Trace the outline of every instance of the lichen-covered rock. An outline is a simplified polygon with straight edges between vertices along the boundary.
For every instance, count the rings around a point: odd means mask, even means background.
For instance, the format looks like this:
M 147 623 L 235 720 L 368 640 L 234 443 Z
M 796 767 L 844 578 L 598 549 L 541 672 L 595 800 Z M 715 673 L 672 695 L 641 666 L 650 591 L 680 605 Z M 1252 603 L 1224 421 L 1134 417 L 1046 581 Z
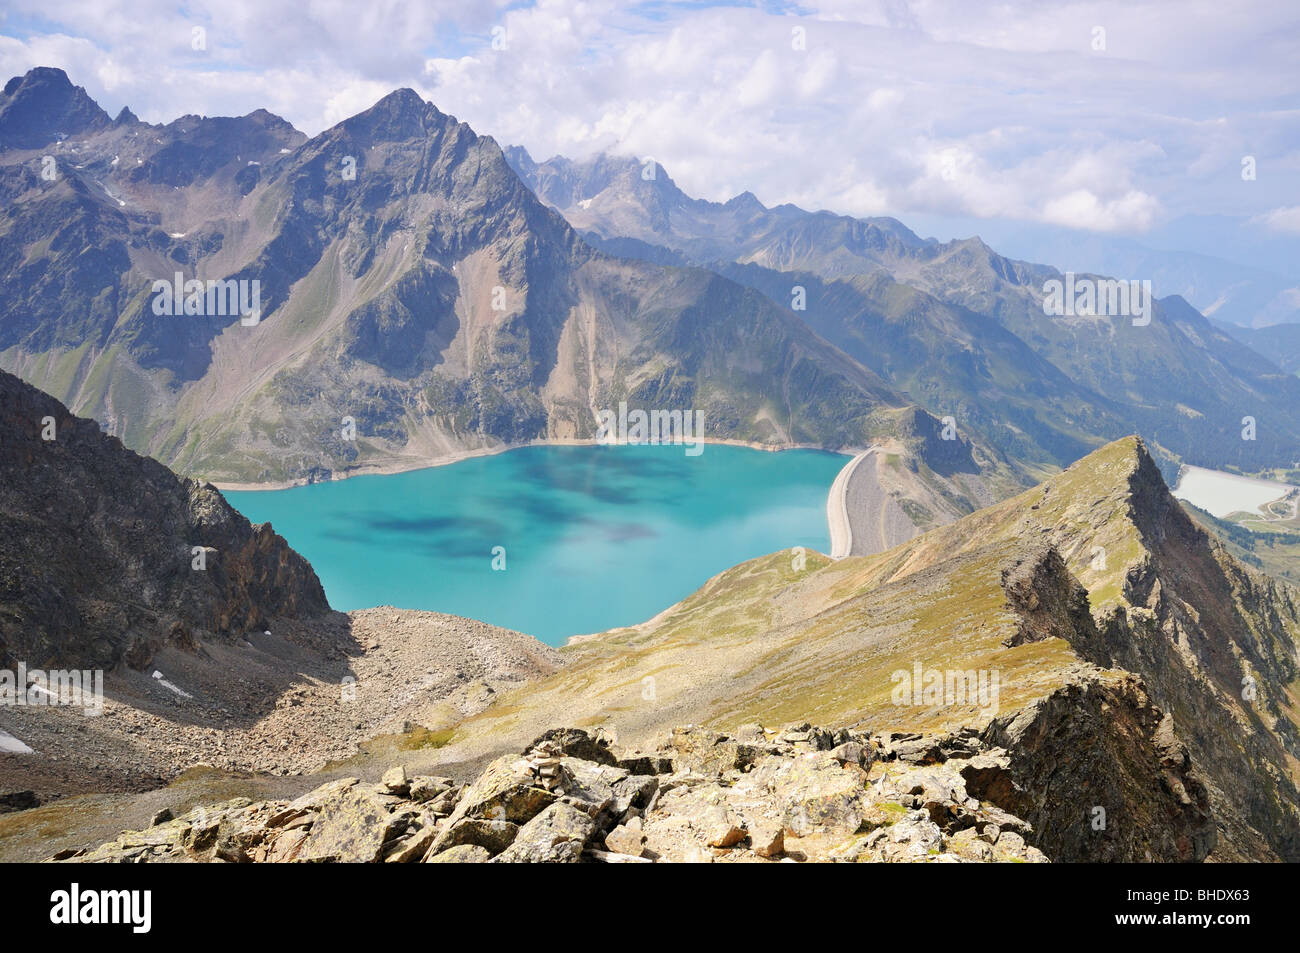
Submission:
M 796 757 L 772 771 L 771 782 L 781 810 L 785 828 L 795 836 L 803 836 L 817 829 L 852 834 L 863 824 L 866 774 L 858 765 L 843 765 L 828 753 L 811 752 Z
M 402 829 L 387 805 L 377 795 L 360 785 L 353 785 L 320 803 L 312 828 L 293 859 L 302 861 L 375 863 L 382 859 L 385 847 Z
M 430 846 L 427 856 L 431 858 L 450 848 L 465 845 L 480 846 L 494 855 L 507 848 L 517 836 L 519 825 L 500 819 L 468 818 L 457 819 L 453 817 L 446 821 Z
M 462 793 L 451 819 L 453 823 L 465 818 L 479 818 L 505 821 L 515 824 L 526 823 L 557 799 L 555 794 L 537 784 L 527 762 L 518 756 L 508 755 L 493 761 Z
M 596 832 L 596 824 L 588 813 L 565 803 L 555 803 L 536 816 L 521 828 L 510 847 L 494 858 L 493 862 L 512 863 L 524 862 L 545 863 L 575 863 L 579 861 L 588 842 Z
M 678 769 L 689 769 L 705 775 L 742 769 L 752 764 L 758 752 L 753 746 L 740 743 L 724 735 L 693 726 L 674 729 L 664 748 L 671 755 L 674 766 Z
M 485 863 L 491 859 L 491 853 L 486 849 L 477 845 L 465 844 L 451 847 L 439 854 L 427 858 L 426 863 Z

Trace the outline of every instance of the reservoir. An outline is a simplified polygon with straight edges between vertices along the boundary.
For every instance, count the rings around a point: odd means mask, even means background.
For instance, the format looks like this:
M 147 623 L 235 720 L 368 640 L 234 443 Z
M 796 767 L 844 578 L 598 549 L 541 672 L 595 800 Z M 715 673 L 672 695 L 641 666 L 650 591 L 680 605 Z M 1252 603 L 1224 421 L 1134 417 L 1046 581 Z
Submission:
M 316 569 L 332 606 L 340 611 L 384 605 L 451 613 L 522 631 L 556 646 L 572 636 L 643 622 L 693 592 L 717 573 L 747 559 L 792 547 L 828 552 L 827 492 L 847 457 L 814 450 L 765 451 L 709 444 L 699 456 L 687 456 L 681 446 L 658 446 L 537 446 L 399 474 L 362 476 L 282 490 L 225 492 L 228 501 L 255 523 L 267 521 Z

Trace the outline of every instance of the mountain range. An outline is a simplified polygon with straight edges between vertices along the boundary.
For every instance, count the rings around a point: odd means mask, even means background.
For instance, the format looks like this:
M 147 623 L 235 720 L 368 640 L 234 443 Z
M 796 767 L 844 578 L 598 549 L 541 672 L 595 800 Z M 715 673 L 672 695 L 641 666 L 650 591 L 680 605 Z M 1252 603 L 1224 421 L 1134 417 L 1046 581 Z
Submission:
M 1300 443 L 1300 381 L 1222 331 L 1176 296 L 1156 301 L 1149 325 L 1135 326 L 1127 316 L 1045 316 L 1042 291 L 1056 270 L 1004 258 L 976 239 L 944 243 L 921 239 L 899 222 L 764 206 L 747 192 L 724 204 L 690 199 L 659 166 L 614 157 L 534 163 L 521 148 L 506 150 L 403 89 L 310 140 L 265 110 L 230 119 L 186 116 L 165 125 L 144 124 L 126 109 L 112 120 L 58 69 L 38 69 L 9 81 L 0 97 L 0 364 L 95 419 L 130 446 L 184 473 L 229 484 L 302 482 L 371 469 L 406 468 L 531 441 L 593 439 L 600 411 L 620 405 L 702 410 L 708 437 L 765 445 L 854 449 L 907 434 L 915 414 L 951 419 L 985 473 L 1009 492 L 1128 432 L 1140 432 L 1171 476 L 1177 461 L 1258 471 L 1276 465 Z M 157 286 L 178 280 L 258 282 L 259 320 L 231 313 L 159 314 Z
M 1297 405 L 1297 382 L 1262 355 L 1237 341 L 1175 295 L 1154 301 L 1152 322 L 1137 327 L 1128 315 L 1046 316 L 1043 307 L 1045 282 L 1064 277 L 1057 269 L 1004 258 L 977 238 L 948 242 L 922 239 L 893 218 L 859 219 L 784 205 L 768 209 L 748 192 L 722 204 L 688 197 L 659 164 L 603 155 L 580 163 L 559 157 L 537 164 L 521 147 L 506 151 L 513 166 L 542 199 L 558 209 L 594 244 L 620 254 L 712 268 L 789 307 L 795 285 L 805 290 L 805 319 L 816 331 L 929 407 L 950 407 L 1012 458 L 1062 466 L 1103 441 L 1134 431 L 1187 462 L 1255 469 L 1286 457 L 1297 444 L 1290 427 L 1273 417 L 1273 408 Z M 1253 441 L 1241 440 L 1242 417 L 1268 414 L 1274 431 Z
M 229 120 L 187 116 L 159 128 L 125 115 L 110 123 L 57 71 L 37 71 L 7 86 L 0 124 L 38 110 L 48 126 L 6 139 L 26 146 L 48 135 L 55 178 L 41 179 L 41 151 L 10 146 L 0 156 L 1 232 L 0 359 L 4 365 L 100 421 L 127 444 L 185 472 L 225 481 L 264 482 L 313 479 L 366 466 L 414 466 L 468 450 L 545 440 L 592 439 L 600 410 L 629 406 L 702 410 L 708 436 L 777 445 L 854 445 L 899 432 L 898 421 L 915 411 L 912 402 L 758 293 L 701 268 L 668 268 L 600 253 L 535 198 L 510 169 L 497 145 L 403 89 L 310 141 L 264 111 Z M 189 280 L 260 281 L 261 322 L 248 327 L 239 315 L 157 315 L 150 289 L 176 272 Z M 342 437 L 350 420 L 356 441 Z

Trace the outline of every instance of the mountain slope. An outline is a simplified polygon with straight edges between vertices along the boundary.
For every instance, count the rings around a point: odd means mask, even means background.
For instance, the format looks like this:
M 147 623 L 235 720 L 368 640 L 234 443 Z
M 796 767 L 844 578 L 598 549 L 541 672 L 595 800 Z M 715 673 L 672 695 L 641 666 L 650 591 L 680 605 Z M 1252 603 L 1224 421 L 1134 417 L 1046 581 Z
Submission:
M 1004 454 L 1066 465 L 1091 447 L 1134 431 L 1190 462 L 1212 467 L 1230 464 L 1252 472 L 1288 462 L 1300 436 L 1300 382 L 1236 345 L 1177 295 L 1154 302 L 1150 324 L 1134 326 L 1129 315 L 1048 316 L 1044 312 L 1044 282 L 1063 277 L 1055 268 L 1007 259 L 976 238 L 945 243 L 922 239 L 891 218 L 858 219 L 783 205 L 768 210 L 747 192 L 724 204 L 691 199 L 656 165 L 650 178 L 635 159 L 601 156 L 580 164 L 558 157 L 539 164 L 517 147 L 507 153 L 517 170 L 539 195 L 605 248 L 658 261 L 674 254 L 765 290 L 775 303 L 790 308 L 792 284 L 813 288 L 825 307 L 804 317 L 821 335 L 879 372 L 937 415 L 942 404 L 963 404 L 976 427 L 1000 427 L 987 435 Z M 884 352 L 873 361 L 875 331 L 892 323 Z M 1242 440 L 1243 417 L 1256 420 L 1255 437 Z M 965 313 L 939 316 L 936 301 Z M 935 350 L 948 352 L 940 362 L 927 359 Z M 904 332 L 920 338 L 909 349 Z M 954 342 L 943 339 L 959 323 Z
M 1300 373 L 1300 324 L 1290 323 L 1258 328 L 1249 328 L 1221 325 L 1221 328 L 1235 339 L 1288 372 L 1294 374 Z
M 0 750 L 0 806 L 80 795 L 156 788 L 183 776 L 202 787 L 206 774 L 186 771 L 201 761 L 214 768 L 286 776 L 351 756 L 368 740 L 398 734 L 409 721 L 463 716 L 480 710 L 495 694 L 558 666 L 558 653 L 527 635 L 444 614 L 383 608 L 344 614 L 331 611 L 315 571 L 267 524 L 251 525 L 209 485 L 178 477 L 153 460 L 137 455 L 48 396 L 0 370 L 0 683 L 8 683 L 0 713 L 0 738 L 18 740 L 27 751 Z M 93 798 L 53 825 L 60 830 L 103 822 Z M 98 683 L 68 696 L 56 672 L 99 671 Z M 49 690 L 49 696 L 28 691 L 30 683 Z M 208 779 L 218 788 L 230 779 L 219 775 Z M 15 688 L 27 702 L 12 703 Z
M 236 639 L 282 618 L 313 618 L 330 612 L 325 595 L 312 568 L 265 524 L 253 527 L 210 486 L 176 478 L 162 466 L 125 449 L 92 422 L 72 416 L 60 403 L 0 370 L 0 614 L 0 665 L 11 668 L 21 660 L 30 667 L 112 668 L 120 662 L 142 669 L 164 645 L 193 646 L 208 638 Z
M 599 412 L 619 406 L 703 411 L 706 435 L 775 445 L 862 446 L 891 433 L 911 402 L 766 298 L 706 270 L 659 266 L 597 253 L 520 182 L 495 144 L 403 89 L 309 141 L 265 111 L 230 121 L 187 117 L 161 128 L 127 118 L 60 145 L 57 181 L 42 180 L 32 154 L 0 158 L 0 191 L 7 199 L 0 223 L 0 364 L 103 422 L 128 445 L 181 470 L 231 482 L 314 479 L 367 466 L 417 466 L 469 450 L 551 439 L 591 439 Z M 260 281 L 261 323 L 231 314 L 155 315 L 152 282 L 184 278 Z
M 939 415 L 952 415 L 960 426 L 976 429 L 1013 459 L 1047 468 L 1077 459 L 1096 447 L 1103 438 L 1115 439 L 1125 432 L 1126 409 L 1102 394 L 1076 383 L 995 320 L 892 279 L 883 270 L 832 281 L 804 271 L 782 272 L 752 264 L 715 264 L 717 271 L 763 293 L 775 302 L 789 301 L 793 285 L 803 289 L 806 311 L 800 314 L 817 332 Z

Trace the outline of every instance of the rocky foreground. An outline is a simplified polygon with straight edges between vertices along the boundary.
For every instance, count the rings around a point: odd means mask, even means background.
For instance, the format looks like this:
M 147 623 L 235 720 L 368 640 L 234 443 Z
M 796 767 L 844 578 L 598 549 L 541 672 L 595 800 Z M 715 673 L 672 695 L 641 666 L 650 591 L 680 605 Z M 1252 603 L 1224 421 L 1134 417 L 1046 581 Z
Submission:
M 394 768 L 373 786 L 352 778 L 336 779 L 295 800 L 252 801 L 240 798 L 173 818 L 164 810 L 148 830 L 127 832 L 94 850 L 64 851 L 54 860 L 84 862 L 619 862 L 847 861 L 852 862 L 1045 862 L 1047 858 L 1025 840 L 1033 834 L 1030 824 L 978 796 L 1011 784 L 1006 750 L 985 745 L 972 731 L 938 737 L 825 730 L 804 724 L 773 733 L 751 724 L 731 737 L 695 727 L 678 728 L 654 753 L 616 752 L 605 737 L 574 729 L 549 730 L 520 754 L 495 759 L 473 782 L 459 787 L 449 778 L 407 775 L 403 767 Z

